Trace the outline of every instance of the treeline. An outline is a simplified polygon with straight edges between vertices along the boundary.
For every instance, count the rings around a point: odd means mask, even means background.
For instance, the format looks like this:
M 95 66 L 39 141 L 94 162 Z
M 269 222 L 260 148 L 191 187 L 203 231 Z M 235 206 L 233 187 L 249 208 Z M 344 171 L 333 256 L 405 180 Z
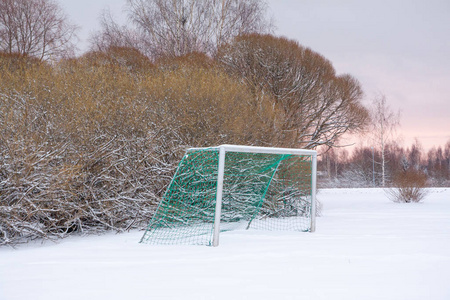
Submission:
M 318 164 L 319 174 L 319 185 L 323 187 L 382 187 L 382 172 L 381 167 L 382 161 L 381 152 L 374 148 L 366 146 L 355 148 L 350 155 L 348 150 L 337 148 L 332 149 L 323 154 L 320 159 Z M 413 173 L 420 176 L 426 180 L 426 185 L 432 187 L 450 187 L 450 139 L 444 147 L 434 147 L 425 152 L 418 140 L 409 147 L 403 147 L 394 142 L 387 143 L 385 150 L 386 174 L 386 186 L 391 186 L 399 176 Z

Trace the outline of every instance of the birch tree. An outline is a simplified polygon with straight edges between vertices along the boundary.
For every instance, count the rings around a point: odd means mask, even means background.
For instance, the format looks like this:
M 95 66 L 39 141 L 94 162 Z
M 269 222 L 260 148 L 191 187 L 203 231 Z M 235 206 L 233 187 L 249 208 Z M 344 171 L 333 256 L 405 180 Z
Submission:
M 394 112 L 387 103 L 385 95 L 380 95 L 374 98 L 370 112 L 371 122 L 371 138 L 373 143 L 379 150 L 381 154 L 381 184 L 384 188 L 386 184 L 386 167 L 387 163 L 386 158 L 387 143 L 393 139 L 397 128 L 400 124 L 400 111 Z

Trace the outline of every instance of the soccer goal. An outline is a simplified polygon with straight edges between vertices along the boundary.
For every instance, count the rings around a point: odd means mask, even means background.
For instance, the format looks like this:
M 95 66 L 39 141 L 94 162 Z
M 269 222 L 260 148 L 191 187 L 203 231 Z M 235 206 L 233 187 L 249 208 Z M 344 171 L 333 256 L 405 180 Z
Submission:
M 317 152 L 313 150 L 227 145 L 222 145 L 217 147 L 188 149 L 182 159 L 174 176 L 147 229 L 140 242 L 155 244 L 194 244 L 218 246 L 220 232 L 239 229 L 253 229 L 314 232 L 315 228 Z

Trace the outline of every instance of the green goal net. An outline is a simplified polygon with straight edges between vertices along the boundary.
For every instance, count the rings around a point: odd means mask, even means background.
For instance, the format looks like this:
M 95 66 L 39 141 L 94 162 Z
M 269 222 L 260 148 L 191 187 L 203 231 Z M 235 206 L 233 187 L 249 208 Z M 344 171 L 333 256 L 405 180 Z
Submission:
M 211 148 L 189 149 L 182 159 L 175 174 L 146 231 L 140 242 L 155 244 L 186 244 L 217 245 L 219 232 L 238 229 L 248 229 L 314 231 L 315 203 L 315 166 L 316 152 L 310 150 L 223 145 Z

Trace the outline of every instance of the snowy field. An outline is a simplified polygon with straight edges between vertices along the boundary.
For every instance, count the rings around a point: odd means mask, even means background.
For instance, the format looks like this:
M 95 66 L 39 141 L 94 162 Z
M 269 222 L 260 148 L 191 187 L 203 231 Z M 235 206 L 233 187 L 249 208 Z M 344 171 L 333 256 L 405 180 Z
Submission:
M 450 189 L 432 189 L 422 204 L 401 204 L 390 202 L 381 189 L 332 189 L 320 191 L 318 198 L 323 203 L 322 216 L 317 219 L 317 231 L 313 233 L 246 231 L 222 232 L 219 247 L 193 246 L 153 246 L 137 243 L 143 233 L 138 231 L 117 235 L 74 237 L 53 243 L 21 245 L 16 249 L 0 248 L 0 300 L 22 299 L 26 300 L 117 299 L 319 299 L 331 300 L 344 299 L 450 300 Z

